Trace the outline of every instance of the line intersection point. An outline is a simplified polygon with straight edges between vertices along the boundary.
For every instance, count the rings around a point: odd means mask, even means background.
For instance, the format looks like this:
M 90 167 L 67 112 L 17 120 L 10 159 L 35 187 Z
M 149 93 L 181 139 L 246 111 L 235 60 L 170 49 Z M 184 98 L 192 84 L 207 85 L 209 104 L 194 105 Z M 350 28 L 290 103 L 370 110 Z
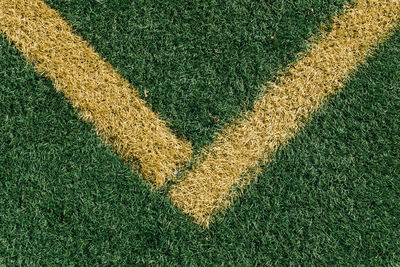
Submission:
M 235 188 L 242 190 L 262 171 L 261 166 L 269 161 L 275 152 L 297 134 L 330 97 L 340 91 L 347 79 L 365 60 L 373 49 L 392 33 L 400 16 L 400 0 L 359 0 L 354 7 L 347 7 L 345 13 L 336 17 L 330 32 L 323 34 L 319 42 L 315 44 L 295 63 L 288 67 L 288 74 L 281 76 L 277 83 L 266 86 L 263 94 L 257 101 L 252 111 L 247 113 L 243 120 L 234 123 L 216 136 L 214 143 L 204 149 L 198 159 L 199 163 L 187 172 L 185 179 L 171 188 L 169 195 L 175 205 L 194 218 L 196 223 L 207 227 L 215 214 L 229 207 L 237 195 Z M 87 42 L 73 32 L 72 28 L 57 13 L 41 0 L 0 0 L 0 30 L 35 66 L 37 70 L 52 79 L 57 90 L 62 91 L 83 118 L 93 124 L 101 137 L 108 143 L 128 162 L 138 160 L 144 178 L 157 187 L 165 185 L 168 179 L 194 157 L 191 143 L 176 137 L 159 116 L 150 110 L 134 88 L 113 69 L 111 65 L 101 58 Z

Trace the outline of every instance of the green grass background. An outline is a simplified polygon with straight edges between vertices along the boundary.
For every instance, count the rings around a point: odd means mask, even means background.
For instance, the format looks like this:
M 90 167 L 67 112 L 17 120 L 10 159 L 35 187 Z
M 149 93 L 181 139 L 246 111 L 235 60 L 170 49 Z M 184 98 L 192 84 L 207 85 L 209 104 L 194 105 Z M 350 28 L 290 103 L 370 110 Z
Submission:
M 56 92 L 50 81 L 35 73 L 33 69 L 6 40 L 0 40 L 0 264 L 45 265 L 121 265 L 126 264 L 149 265 L 348 265 L 391 266 L 400 263 L 400 36 L 399 30 L 351 79 L 341 93 L 327 105 L 284 151 L 280 151 L 258 179 L 233 206 L 207 230 L 200 229 L 171 205 L 167 197 L 151 190 L 115 153 L 102 143 L 89 125 L 81 121 L 62 95 Z M 245 107 L 243 103 L 252 102 L 262 82 L 271 78 L 278 69 L 294 59 L 297 52 L 304 48 L 305 39 L 318 29 L 318 24 L 342 5 L 339 1 L 268 1 L 262 4 L 234 1 L 227 3 L 212 1 L 207 4 L 136 2 L 138 6 L 118 2 L 62 1 L 47 1 L 60 9 L 63 15 L 140 90 L 149 90 L 148 102 L 179 131 L 199 147 L 211 141 L 213 133 Z M 214 33 L 203 20 L 215 23 L 219 37 L 210 41 L 196 31 Z M 230 27 L 242 36 L 236 42 L 224 33 L 224 29 Z M 188 12 L 187 18 L 173 22 L 172 12 Z M 219 122 L 206 120 L 211 108 L 221 118 Z M 244 12 L 235 17 L 235 6 L 257 13 L 258 17 Z M 217 41 L 222 45 L 221 53 L 214 56 L 210 49 L 218 48 Z M 191 58 L 196 51 L 203 56 L 199 64 Z M 201 45 L 192 47 L 187 42 L 192 39 Z M 276 43 L 267 40 L 271 34 L 277 36 Z M 310 7 L 314 7 L 314 14 L 305 16 Z M 157 32 L 160 39 L 147 40 Z M 136 27 L 139 34 L 129 33 Z

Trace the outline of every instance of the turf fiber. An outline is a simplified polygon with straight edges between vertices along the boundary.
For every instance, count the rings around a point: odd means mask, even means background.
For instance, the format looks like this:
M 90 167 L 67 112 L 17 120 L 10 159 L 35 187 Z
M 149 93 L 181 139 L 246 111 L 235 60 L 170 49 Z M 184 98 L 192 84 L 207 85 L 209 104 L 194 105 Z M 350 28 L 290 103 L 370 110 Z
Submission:
M 170 203 L 167 197 L 154 191 L 142 180 L 109 148 L 104 145 L 88 124 L 81 121 L 72 108 L 47 80 L 38 74 L 6 40 L 0 40 L 0 264 L 11 265 L 122 265 L 126 264 L 149 265 L 341 265 L 394 266 L 400 262 L 400 160 L 400 34 L 399 30 L 349 81 L 341 94 L 328 104 L 286 149 L 278 153 L 259 178 L 234 205 L 207 230 L 199 228 Z M 161 20 L 137 28 L 142 35 L 130 34 L 128 22 L 140 8 L 132 9 L 110 2 L 92 1 L 47 1 L 55 7 L 124 75 L 141 91 L 148 90 L 148 102 L 177 129 L 199 146 L 209 143 L 215 131 L 253 100 L 261 83 L 269 79 L 283 65 L 294 60 L 296 52 L 304 47 L 304 41 L 332 11 L 338 10 L 341 5 L 338 1 L 297 1 L 267 2 L 264 10 L 242 3 L 261 11 L 258 17 L 266 19 L 264 32 L 269 29 L 277 39 L 257 42 L 258 30 L 245 24 L 247 13 L 242 14 L 242 25 L 215 23 L 220 27 L 245 28 L 242 36 L 253 37 L 242 44 L 251 52 L 241 58 L 235 47 L 220 54 L 204 49 L 203 57 L 207 63 L 197 65 L 190 57 L 193 51 L 184 36 L 171 36 L 159 39 L 157 45 L 151 46 L 157 39 L 145 41 L 154 33 L 165 34 L 164 27 L 170 27 L 178 33 L 192 28 L 184 22 L 166 23 L 171 17 L 168 12 L 187 9 L 176 2 L 161 3 L 137 2 L 149 7 L 161 5 L 157 11 L 165 11 L 164 18 L 157 12 L 142 12 L 142 20 L 152 14 Z M 231 18 L 217 2 L 210 1 L 220 13 L 210 14 L 211 23 L 223 15 L 227 20 Z M 208 77 L 206 67 L 213 64 L 226 66 Z M 220 118 L 219 122 L 208 120 L 210 106 Z M 223 35 L 215 39 L 228 46 L 236 44 Z M 207 8 L 200 6 L 188 15 L 188 19 L 201 11 L 207 14 Z M 163 50 L 156 47 L 167 41 L 173 42 Z M 143 48 L 147 46 L 154 50 L 138 52 L 135 45 Z M 199 38 L 195 28 L 186 38 Z M 100 25 L 117 28 L 109 33 Z M 180 83 L 193 86 L 180 91 Z M 213 47 L 204 36 L 204 47 Z M 239 63 L 241 59 L 245 67 L 236 69 Z M 314 14 L 305 15 L 314 6 Z M 252 74 L 246 75 L 246 68 L 252 69 Z M 271 20 L 263 16 L 271 12 Z M 253 21 L 253 26 L 264 25 Z M 120 37 L 106 36 L 113 33 Z

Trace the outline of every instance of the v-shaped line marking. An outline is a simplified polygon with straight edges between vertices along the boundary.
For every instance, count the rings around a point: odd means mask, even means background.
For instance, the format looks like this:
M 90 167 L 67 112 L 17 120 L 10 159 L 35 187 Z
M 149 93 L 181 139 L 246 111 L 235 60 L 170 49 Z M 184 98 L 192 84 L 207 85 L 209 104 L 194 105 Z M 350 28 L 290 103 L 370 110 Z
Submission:
M 400 0 L 359 0 L 354 7 L 347 7 L 345 13 L 334 18 L 334 23 L 330 33 L 323 33 L 320 41 L 314 45 L 294 64 L 288 67 L 288 74 L 281 77 L 276 84 L 269 84 L 251 112 L 247 113 L 244 120 L 238 121 L 217 135 L 213 144 L 205 149 L 198 159 L 199 163 L 186 173 L 185 179 L 171 189 L 169 194 L 173 202 L 187 214 L 193 217 L 195 222 L 203 226 L 208 226 L 214 214 L 230 206 L 237 194 L 233 187 L 242 189 L 254 179 L 261 170 L 260 166 L 269 161 L 278 148 L 292 138 L 305 126 L 305 122 L 311 120 L 311 115 L 322 107 L 323 103 L 343 87 L 347 79 L 368 56 L 369 52 L 392 33 L 400 16 Z M 147 107 L 134 88 L 94 51 L 86 41 L 74 34 L 70 26 L 54 11 L 41 0 L 0 0 L 0 29 L 30 61 L 34 63 L 38 71 L 42 72 L 52 79 L 57 89 L 63 92 L 84 119 L 94 124 L 99 134 L 107 142 L 126 160 L 139 159 L 142 175 L 156 186 L 162 186 L 173 173 L 184 166 L 193 156 L 193 149 L 189 142 L 177 138 L 161 119 Z

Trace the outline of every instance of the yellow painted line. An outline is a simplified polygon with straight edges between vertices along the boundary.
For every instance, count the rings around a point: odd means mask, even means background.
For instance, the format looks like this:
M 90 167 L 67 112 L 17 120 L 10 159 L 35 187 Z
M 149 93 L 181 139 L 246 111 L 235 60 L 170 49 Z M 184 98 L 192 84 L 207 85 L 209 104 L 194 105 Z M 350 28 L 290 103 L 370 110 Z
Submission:
M 163 185 L 168 177 L 192 157 L 192 144 L 177 138 L 160 118 L 148 108 L 135 89 L 112 68 L 110 64 L 104 61 L 87 42 L 73 32 L 72 28 L 64 21 L 56 11 L 52 9 L 41 0 L 0 0 L 0 31 L 22 52 L 25 57 L 33 63 L 39 72 L 43 73 L 52 79 L 57 90 L 62 91 L 66 97 L 79 112 L 82 117 L 93 124 L 101 137 L 109 143 L 128 162 L 138 161 L 144 177 L 157 186 Z
M 205 151 L 200 159 L 200 164 L 190 171 L 185 180 L 170 190 L 170 195 L 174 203 L 186 213 L 194 217 L 196 222 L 205 226 L 209 224 L 213 214 L 229 206 L 235 197 L 234 187 L 242 188 L 255 178 L 261 163 L 267 162 L 280 146 L 295 136 L 314 112 L 319 110 L 328 97 L 339 91 L 343 86 L 346 80 L 366 58 L 373 47 L 391 33 L 396 25 L 400 15 L 400 0 L 360 0 L 353 8 L 348 8 L 344 14 L 336 17 L 332 29 L 316 44 L 310 47 L 307 53 L 297 62 L 288 68 L 288 74 L 280 78 L 279 82 L 266 87 L 264 94 L 256 103 L 253 111 L 249 113 L 243 121 L 236 123 L 218 135 L 215 142 Z

